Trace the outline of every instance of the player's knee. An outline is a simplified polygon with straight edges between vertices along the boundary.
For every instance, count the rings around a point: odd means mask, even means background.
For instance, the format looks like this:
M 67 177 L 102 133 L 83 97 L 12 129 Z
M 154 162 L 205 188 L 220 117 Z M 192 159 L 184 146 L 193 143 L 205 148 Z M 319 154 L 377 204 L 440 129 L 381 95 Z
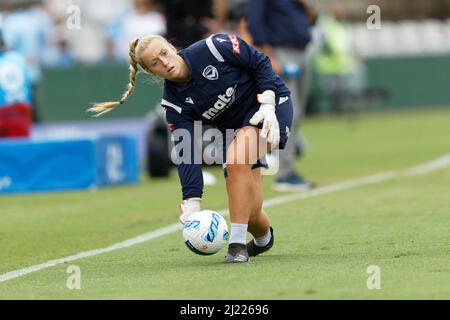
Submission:
M 232 177 L 237 176 L 242 176 L 246 174 L 251 173 L 251 165 L 247 164 L 231 163 L 232 164 L 227 164 L 227 172 L 229 177 L 232 176 Z

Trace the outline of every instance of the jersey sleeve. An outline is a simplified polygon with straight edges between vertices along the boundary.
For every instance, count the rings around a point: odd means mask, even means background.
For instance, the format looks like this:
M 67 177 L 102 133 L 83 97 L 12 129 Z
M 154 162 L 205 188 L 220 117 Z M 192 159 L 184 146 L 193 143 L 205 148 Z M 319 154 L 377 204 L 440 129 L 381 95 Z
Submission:
M 196 143 L 194 137 L 194 121 L 186 118 L 175 110 L 171 108 L 166 108 L 166 119 L 172 134 L 172 138 L 174 142 L 176 155 L 171 158 L 176 161 L 177 165 L 178 173 L 182 188 L 182 197 L 185 199 L 196 197 L 202 197 L 204 184 L 201 166 L 201 149 Z
M 257 83 L 258 92 L 262 92 L 266 90 L 276 90 L 276 80 L 277 76 L 273 71 L 270 59 L 264 53 L 257 50 L 238 36 L 229 34 L 219 34 L 211 37 L 207 44 L 210 50 L 217 59 L 222 62 L 238 68 L 241 68 L 246 70 L 253 75 Z

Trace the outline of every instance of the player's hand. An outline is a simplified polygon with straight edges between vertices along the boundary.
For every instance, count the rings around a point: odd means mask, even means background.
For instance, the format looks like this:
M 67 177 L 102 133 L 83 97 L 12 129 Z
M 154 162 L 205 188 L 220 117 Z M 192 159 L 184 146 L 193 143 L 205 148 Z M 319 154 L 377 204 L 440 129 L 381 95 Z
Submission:
M 183 200 L 180 206 L 181 216 L 180 214 L 179 219 L 180 223 L 184 225 L 185 222 L 191 214 L 201 211 L 201 205 L 200 207 L 201 202 L 201 198 L 188 198 L 190 199 Z
M 259 109 L 253 116 L 250 120 L 249 123 L 256 126 L 263 121 L 263 126 L 260 131 L 260 135 L 262 138 L 267 140 L 267 142 L 274 146 L 278 145 L 280 139 L 280 135 L 279 124 L 275 112 L 275 94 L 273 91 L 267 90 L 262 95 L 258 95 L 258 101 L 262 103 Z

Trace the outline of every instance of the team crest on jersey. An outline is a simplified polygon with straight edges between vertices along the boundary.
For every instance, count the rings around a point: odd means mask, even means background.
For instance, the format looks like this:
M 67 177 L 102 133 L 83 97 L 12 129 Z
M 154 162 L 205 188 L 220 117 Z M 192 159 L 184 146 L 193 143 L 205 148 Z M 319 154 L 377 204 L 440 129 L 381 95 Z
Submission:
M 217 69 L 213 66 L 212 65 L 208 65 L 203 71 L 202 75 L 207 79 L 210 80 L 216 80 L 219 78 Z

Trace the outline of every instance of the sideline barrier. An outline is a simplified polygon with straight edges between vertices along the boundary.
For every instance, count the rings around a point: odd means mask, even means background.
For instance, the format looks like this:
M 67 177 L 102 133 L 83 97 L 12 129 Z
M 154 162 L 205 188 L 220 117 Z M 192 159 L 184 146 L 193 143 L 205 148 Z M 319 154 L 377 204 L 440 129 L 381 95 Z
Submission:
M 41 191 L 55 191 L 85 189 L 94 189 L 114 185 L 138 183 L 139 174 L 136 136 L 132 135 L 113 135 L 71 139 L 57 139 L 35 140 L 22 139 L 0 140 L 0 194 L 7 193 L 21 193 Z

